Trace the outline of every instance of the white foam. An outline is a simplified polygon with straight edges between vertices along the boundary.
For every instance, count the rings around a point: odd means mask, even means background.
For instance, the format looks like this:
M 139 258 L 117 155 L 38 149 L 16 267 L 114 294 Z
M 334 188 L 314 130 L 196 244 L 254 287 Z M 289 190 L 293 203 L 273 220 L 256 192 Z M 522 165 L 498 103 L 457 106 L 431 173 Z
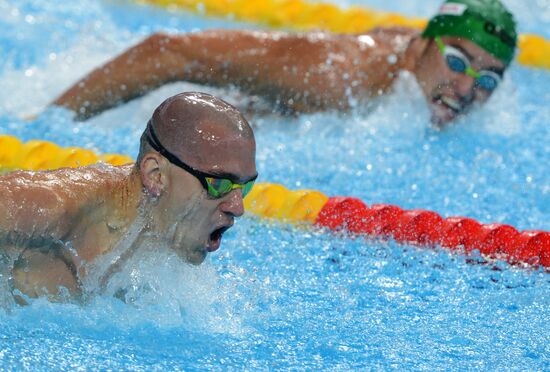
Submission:
M 123 270 L 113 276 L 109 282 L 103 296 L 94 301 L 99 305 L 111 296 L 122 297 L 128 304 L 118 322 L 121 327 L 129 327 L 142 323 L 145 319 L 153 323 L 158 327 L 184 327 L 190 329 L 198 329 L 231 334 L 239 334 L 247 331 L 244 326 L 240 307 L 234 300 L 239 297 L 239 289 L 229 284 L 221 284 L 215 267 L 208 260 L 199 267 L 184 263 L 170 248 L 151 245 L 143 248 L 125 264 Z
M 42 112 L 50 102 L 86 74 L 112 58 L 139 39 L 135 36 L 122 42 L 117 42 L 107 39 L 103 39 L 93 35 L 87 35 L 86 30 L 82 30 L 82 37 L 68 49 L 57 53 L 51 52 L 46 60 L 38 61 L 36 65 L 27 66 L 21 70 L 8 65 L 0 72 L 0 81 L 3 88 L 0 92 L 0 114 L 22 118 Z

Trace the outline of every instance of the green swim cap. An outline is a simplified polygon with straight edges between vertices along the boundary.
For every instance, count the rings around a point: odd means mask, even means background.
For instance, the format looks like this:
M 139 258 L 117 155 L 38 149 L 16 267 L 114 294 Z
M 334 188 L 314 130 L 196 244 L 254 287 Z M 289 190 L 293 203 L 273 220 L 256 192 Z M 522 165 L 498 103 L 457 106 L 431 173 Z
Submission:
M 440 8 L 438 14 L 431 19 L 423 33 L 422 37 L 451 36 L 460 37 L 470 40 L 500 60 L 507 66 L 513 59 L 517 41 L 516 24 L 512 15 L 502 4 L 499 0 L 447 0 Z

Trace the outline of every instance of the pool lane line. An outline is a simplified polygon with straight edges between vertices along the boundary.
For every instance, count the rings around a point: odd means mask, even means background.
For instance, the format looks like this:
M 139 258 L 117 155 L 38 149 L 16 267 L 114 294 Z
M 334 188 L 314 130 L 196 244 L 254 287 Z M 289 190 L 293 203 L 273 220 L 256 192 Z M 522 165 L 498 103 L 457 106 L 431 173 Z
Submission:
M 550 232 L 533 230 L 519 232 L 512 226 L 504 224 L 483 224 L 473 219 L 465 217 L 452 217 L 444 218 L 435 212 L 421 209 L 405 210 L 397 206 L 385 204 L 376 204 L 368 206 L 358 198 L 348 197 L 329 197 L 318 191 L 312 190 L 300 190 L 292 191 L 280 184 L 258 183 L 244 200 L 245 209 L 249 213 L 287 223 L 320 228 L 368 238 L 392 239 L 398 242 L 423 247 L 432 247 L 439 246 L 454 252 L 469 254 L 476 250 L 486 258 L 502 260 L 518 265 L 550 268 Z M 13 136 L 0 135 L 0 174 L 5 171 L 18 169 L 39 170 L 83 166 L 102 161 L 115 165 L 120 165 L 134 162 L 129 156 L 114 154 L 97 155 L 93 151 L 76 147 L 63 148 L 51 142 L 34 140 L 23 143 Z
M 114 165 L 120 165 L 133 162 L 132 158 L 124 155 L 114 154 L 106 154 L 98 155 L 90 150 L 77 147 L 61 147 L 49 141 L 33 140 L 24 143 L 14 136 L 4 135 L 0 135 L 0 170 L 13 170 L 17 169 L 30 170 L 45 170 L 66 167 L 73 167 L 84 166 L 96 163 L 100 161 Z
M 260 1 L 238 0 L 136 0 L 137 3 L 154 5 L 171 10 L 185 10 L 204 16 L 227 18 L 242 21 L 263 25 L 274 28 L 285 28 L 299 31 L 316 30 L 326 30 L 337 33 L 359 33 L 368 31 L 376 27 L 401 26 L 423 29 L 427 25 L 427 20 L 422 18 L 406 17 L 397 13 L 378 11 L 361 7 L 354 6 L 344 9 L 329 3 L 314 3 L 302 0 L 264 0 Z M 541 36 L 533 34 L 520 34 L 518 40 L 518 50 L 517 61 L 523 65 L 539 68 L 550 69 L 550 42 Z

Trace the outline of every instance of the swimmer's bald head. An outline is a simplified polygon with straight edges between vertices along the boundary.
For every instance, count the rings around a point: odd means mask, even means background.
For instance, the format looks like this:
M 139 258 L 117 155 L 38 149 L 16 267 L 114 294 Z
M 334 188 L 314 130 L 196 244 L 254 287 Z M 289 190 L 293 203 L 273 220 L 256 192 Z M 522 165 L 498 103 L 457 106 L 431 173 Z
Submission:
M 240 157 L 255 158 L 255 142 L 253 132 L 249 124 L 242 114 L 234 107 L 226 102 L 209 94 L 196 92 L 186 92 L 171 97 L 164 101 L 154 112 L 143 135 L 138 161 L 148 151 L 152 151 L 151 147 L 145 145 L 147 136 L 151 137 L 151 129 L 160 143 L 170 152 L 189 165 L 206 172 L 215 171 L 229 158 L 236 160 Z

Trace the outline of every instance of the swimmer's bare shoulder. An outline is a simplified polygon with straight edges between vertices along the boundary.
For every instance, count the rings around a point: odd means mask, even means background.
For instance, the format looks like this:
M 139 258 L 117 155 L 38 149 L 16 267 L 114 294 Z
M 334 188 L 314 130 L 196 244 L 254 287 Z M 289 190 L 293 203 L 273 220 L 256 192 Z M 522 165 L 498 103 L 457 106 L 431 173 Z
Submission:
M 46 236 L 55 239 L 62 239 L 68 235 L 83 211 L 92 209 L 100 205 L 104 199 L 103 191 L 109 188 L 109 181 L 113 181 L 113 171 L 97 167 L 84 167 L 75 169 L 68 168 L 59 170 L 38 172 L 17 171 L 6 174 L 0 177 L 0 187 L 3 191 L 0 195 L 0 230 L 3 234 L 15 232 L 30 236 Z
M 30 236 L 46 236 L 61 238 L 66 234 L 69 228 L 71 201 L 69 197 L 70 192 L 66 188 L 65 183 L 59 175 L 60 171 L 52 172 L 38 172 L 16 171 L 0 176 L 0 187 L 3 191 L 0 197 L 0 230 L 5 239 L 16 234 Z

